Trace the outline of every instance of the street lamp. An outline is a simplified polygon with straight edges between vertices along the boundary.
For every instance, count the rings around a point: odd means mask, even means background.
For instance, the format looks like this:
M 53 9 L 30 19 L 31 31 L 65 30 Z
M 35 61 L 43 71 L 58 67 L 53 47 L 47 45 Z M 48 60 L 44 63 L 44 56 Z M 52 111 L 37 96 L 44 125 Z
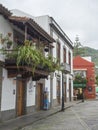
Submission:
M 84 89 L 82 87 L 82 102 L 84 102 Z
M 63 77 L 64 79 L 63 74 L 64 68 L 64 64 L 62 62 L 61 66 L 62 78 L 62 102 L 61 111 L 64 111 L 64 82 Z
M 83 80 L 84 76 L 82 76 L 82 102 L 84 102 L 84 93 L 83 84 Z
M 62 104 L 61 111 L 64 111 L 64 87 L 63 74 L 63 70 L 62 73 Z

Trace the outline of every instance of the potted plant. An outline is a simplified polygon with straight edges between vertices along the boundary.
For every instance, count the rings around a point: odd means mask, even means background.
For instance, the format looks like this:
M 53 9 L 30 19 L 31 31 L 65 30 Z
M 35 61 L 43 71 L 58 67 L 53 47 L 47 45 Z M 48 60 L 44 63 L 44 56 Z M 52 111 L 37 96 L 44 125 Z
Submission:
M 25 41 L 23 46 L 21 46 L 14 48 L 14 50 L 9 53 L 9 49 L 7 52 L 5 47 L 2 51 L 2 52 L 5 56 L 6 58 L 5 60 L 9 62 L 9 61 L 13 62 L 14 65 L 14 63 L 18 66 L 16 67 L 21 66 L 30 66 L 28 67 L 32 68 L 32 73 L 34 74 L 35 69 L 42 70 L 49 72 L 49 73 L 54 71 L 57 70 L 58 70 L 59 66 L 59 65 L 56 59 L 55 59 L 50 55 L 49 54 L 46 58 L 45 55 L 44 56 L 43 52 L 42 50 L 45 48 L 35 48 L 35 46 L 30 42 L 32 41 Z M 13 42 L 9 40 L 6 43 L 8 47 L 9 48 L 10 48 Z
M 43 53 L 42 53 L 40 49 L 35 48 L 33 45 L 28 42 L 28 44 L 26 44 L 23 46 L 19 47 L 18 51 L 17 62 L 17 66 L 21 64 L 19 63 L 22 63 L 22 65 L 27 65 L 32 67 L 32 71 L 34 74 L 35 69 L 38 68 L 39 64 L 40 65 L 42 66 L 39 68 L 44 69 L 48 68 L 46 69 L 50 72 L 56 71 L 54 70 L 58 69 L 58 65 L 53 58 L 53 57 L 49 55 L 48 57 L 45 57 Z M 54 67 L 54 63 L 55 61 L 55 66 Z
M 13 42 L 11 39 L 11 37 L 12 33 L 9 32 L 4 38 L 2 34 L 0 34 L 0 38 L 1 44 L 5 45 L 3 46 L 5 47 L 9 48 L 8 49 L 12 46 Z
M 10 40 L 8 40 L 6 44 L 7 44 L 7 47 L 9 50 L 12 45 L 14 43 Z

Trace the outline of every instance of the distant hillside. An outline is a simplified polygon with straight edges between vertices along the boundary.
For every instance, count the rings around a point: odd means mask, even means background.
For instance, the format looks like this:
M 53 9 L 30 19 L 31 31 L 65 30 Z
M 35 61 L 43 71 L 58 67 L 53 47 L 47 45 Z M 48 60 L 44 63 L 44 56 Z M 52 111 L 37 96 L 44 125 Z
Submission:
M 84 47 L 85 51 L 84 57 L 85 56 L 91 56 L 92 60 L 92 62 L 94 62 L 97 67 L 98 65 L 98 50 L 96 49 L 95 49 L 88 47 Z
M 98 74 L 98 50 L 93 48 L 87 47 L 83 47 L 84 51 L 85 52 L 80 55 L 84 57 L 85 56 L 91 56 L 91 59 L 93 63 L 94 61 L 96 68 L 95 72 L 97 76 Z M 80 50 L 81 50 L 81 49 L 80 48 Z

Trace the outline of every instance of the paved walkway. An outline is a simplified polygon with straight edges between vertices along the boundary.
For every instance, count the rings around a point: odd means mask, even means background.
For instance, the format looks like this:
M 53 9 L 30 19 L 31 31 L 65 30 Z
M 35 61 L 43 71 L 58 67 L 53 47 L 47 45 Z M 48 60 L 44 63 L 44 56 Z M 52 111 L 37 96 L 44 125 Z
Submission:
M 35 112 L 28 115 L 26 115 L 10 120 L 6 121 L 2 123 L 0 123 L 0 130 L 17 130 L 26 126 L 34 123 L 40 120 L 48 117 L 53 115 L 54 114 L 55 114 L 61 111 L 61 106 L 57 106 L 59 107 L 53 107 L 55 108 L 46 111 L 42 110 L 44 111 Z M 82 102 L 80 101 L 75 101 L 71 102 L 65 103 L 65 109 L 66 109 L 75 105 L 76 104 Z

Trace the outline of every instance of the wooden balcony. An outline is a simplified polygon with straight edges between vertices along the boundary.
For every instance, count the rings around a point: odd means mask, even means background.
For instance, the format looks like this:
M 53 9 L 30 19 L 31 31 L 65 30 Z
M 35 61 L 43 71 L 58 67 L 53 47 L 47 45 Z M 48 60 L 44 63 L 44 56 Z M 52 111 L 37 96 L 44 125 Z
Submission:
M 21 65 L 17 66 L 17 62 L 16 59 L 5 59 L 4 66 L 5 70 L 6 68 L 8 72 L 8 78 L 17 77 L 17 75 L 21 75 L 22 78 L 27 78 L 32 77 L 32 80 L 35 80 L 33 81 L 38 80 L 41 78 L 47 78 L 50 72 L 49 71 L 47 67 L 43 67 L 42 65 L 37 66 L 35 70 L 34 71 L 33 73 L 32 66 L 30 64 L 28 65 L 24 63 L 25 64 L 19 64 Z

